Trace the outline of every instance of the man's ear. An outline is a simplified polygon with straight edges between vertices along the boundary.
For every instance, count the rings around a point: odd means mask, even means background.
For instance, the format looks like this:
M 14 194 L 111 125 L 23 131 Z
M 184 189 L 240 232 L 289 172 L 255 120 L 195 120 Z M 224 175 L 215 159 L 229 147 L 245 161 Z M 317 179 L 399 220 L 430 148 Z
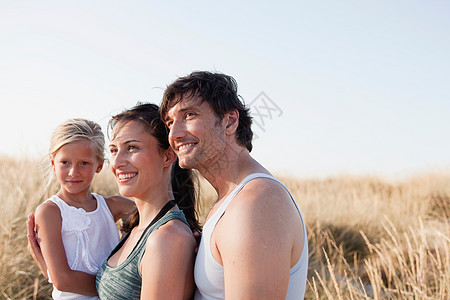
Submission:
M 176 154 L 175 153 L 171 147 L 169 147 L 169 148 L 165 150 L 164 155 L 164 167 L 166 167 L 171 166 L 173 162 L 174 162 L 176 158 Z
M 227 135 L 231 135 L 235 133 L 239 124 L 239 114 L 238 110 L 235 109 L 225 113 L 224 117 L 225 125 L 225 131 Z

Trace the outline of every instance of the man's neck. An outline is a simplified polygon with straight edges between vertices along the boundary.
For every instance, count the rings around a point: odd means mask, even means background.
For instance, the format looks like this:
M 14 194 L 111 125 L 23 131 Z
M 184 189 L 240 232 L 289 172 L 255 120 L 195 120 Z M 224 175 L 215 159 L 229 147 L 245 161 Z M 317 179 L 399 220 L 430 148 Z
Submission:
M 218 195 L 218 200 L 219 200 L 225 197 L 247 176 L 253 173 L 260 172 L 270 174 L 266 169 L 250 156 L 249 152 L 245 148 L 238 146 L 234 147 L 228 147 L 220 159 L 202 168 L 198 168 L 198 170 L 203 177 L 214 187 Z

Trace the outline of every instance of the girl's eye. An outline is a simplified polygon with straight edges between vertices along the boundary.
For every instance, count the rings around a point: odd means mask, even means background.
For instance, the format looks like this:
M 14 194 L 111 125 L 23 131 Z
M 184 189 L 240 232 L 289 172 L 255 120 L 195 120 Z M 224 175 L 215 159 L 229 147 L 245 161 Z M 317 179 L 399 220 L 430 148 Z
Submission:
M 117 149 L 115 148 L 111 148 L 110 151 L 111 154 L 113 154 L 117 153 Z
M 128 148 L 128 150 L 134 150 L 139 148 L 133 145 L 129 145 Z
M 61 161 L 61 164 L 66 165 L 68 164 L 68 161 Z
M 88 165 L 88 162 L 82 162 L 81 165 Z

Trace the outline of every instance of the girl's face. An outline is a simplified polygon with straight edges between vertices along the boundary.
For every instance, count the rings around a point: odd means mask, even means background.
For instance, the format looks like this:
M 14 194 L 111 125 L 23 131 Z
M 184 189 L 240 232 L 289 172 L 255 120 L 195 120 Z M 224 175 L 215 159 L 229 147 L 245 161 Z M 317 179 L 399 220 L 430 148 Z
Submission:
M 104 162 L 99 162 L 95 154 L 95 145 L 90 140 L 82 140 L 76 142 L 70 143 L 63 146 L 57 151 L 55 155 L 51 157 L 51 163 L 57 179 L 61 186 L 61 193 L 70 197 L 71 198 L 78 195 L 82 196 L 89 191 L 91 182 L 95 174 L 101 171 Z
M 120 195 L 127 197 L 134 197 L 140 199 L 146 199 L 156 187 L 166 186 L 164 175 L 165 168 L 169 167 L 175 158 L 173 153 L 173 160 L 167 156 L 170 155 L 171 149 L 163 150 L 160 149 L 157 139 L 147 132 L 144 125 L 138 121 L 130 121 L 124 124 L 119 122 L 119 128 L 115 133 L 110 145 L 111 157 L 110 161 L 111 165 L 111 169 L 115 177 L 119 187 Z

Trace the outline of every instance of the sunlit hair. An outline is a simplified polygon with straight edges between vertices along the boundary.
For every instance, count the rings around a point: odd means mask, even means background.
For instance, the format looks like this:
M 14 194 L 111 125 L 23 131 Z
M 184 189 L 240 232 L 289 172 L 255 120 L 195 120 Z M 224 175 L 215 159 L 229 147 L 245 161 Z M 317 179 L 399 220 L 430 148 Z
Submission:
M 96 158 L 99 162 L 103 162 L 105 159 L 105 139 L 100 125 L 92 121 L 79 118 L 74 119 L 68 119 L 57 127 L 54 131 L 52 135 L 48 154 L 53 157 L 55 156 L 59 149 L 65 145 L 84 140 L 88 140 L 94 144 Z
M 51 166 L 48 160 L 56 155 L 59 150 L 65 145 L 84 140 L 88 140 L 94 145 L 95 153 L 98 162 L 104 162 L 105 158 L 105 139 L 100 125 L 92 121 L 75 117 L 74 119 L 69 119 L 59 125 L 54 131 L 51 136 L 50 146 L 48 152 L 47 158 L 44 169 L 47 176 L 47 182 L 43 191 L 47 191 L 50 187 L 54 179 L 54 174 L 51 170 Z
M 196 71 L 184 77 L 180 77 L 167 87 L 164 93 L 161 105 L 161 116 L 163 121 L 167 115 L 168 111 L 185 97 L 199 97 L 202 103 L 207 102 L 213 110 L 218 120 L 222 120 L 226 113 L 233 110 L 237 110 L 239 114 L 239 123 L 236 132 L 236 141 L 242 146 L 247 148 L 249 152 L 252 150 L 252 143 L 253 133 L 251 128 L 252 120 L 249 110 L 243 102 L 237 92 L 237 83 L 233 77 L 220 73 L 214 73 L 203 71 Z
M 118 114 L 112 117 L 108 125 L 108 135 L 110 139 L 114 139 L 115 135 L 119 132 L 121 128 L 131 121 L 136 121 L 141 123 L 144 127 L 147 133 L 151 135 L 157 139 L 161 151 L 168 149 L 170 145 L 168 141 L 168 131 L 164 123 L 160 117 L 159 106 L 149 103 L 138 103 L 137 105 Z M 200 231 L 200 226 L 198 222 L 198 217 L 195 209 L 196 201 L 198 194 L 195 190 L 195 183 L 197 179 L 192 170 L 179 168 L 178 159 L 172 164 L 171 179 L 172 191 L 178 206 L 183 211 L 192 230 L 196 231 Z M 138 224 L 139 218 L 137 209 L 123 225 L 122 231 L 129 231 Z

